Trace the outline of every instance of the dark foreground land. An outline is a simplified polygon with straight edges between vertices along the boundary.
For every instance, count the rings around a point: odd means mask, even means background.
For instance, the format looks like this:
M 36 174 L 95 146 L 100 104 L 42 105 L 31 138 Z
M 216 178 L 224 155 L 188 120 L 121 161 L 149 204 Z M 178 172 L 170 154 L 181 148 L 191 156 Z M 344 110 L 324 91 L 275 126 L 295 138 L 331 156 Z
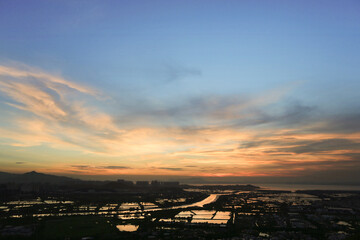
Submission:
M 136 184 L 120 180 L 116 182 L 94 182 L 72 181 L 64 183 L 3 183 L 0 187 L 0 239 L 300 239 L 360 239 L 360 192 L 338 191 L 299 191 L 295 192 L 262 190 L 257 187 L 249 185 L 221 186 L 206 186 L 198 187 L 183 185 L 177 183 L 143 182 Z

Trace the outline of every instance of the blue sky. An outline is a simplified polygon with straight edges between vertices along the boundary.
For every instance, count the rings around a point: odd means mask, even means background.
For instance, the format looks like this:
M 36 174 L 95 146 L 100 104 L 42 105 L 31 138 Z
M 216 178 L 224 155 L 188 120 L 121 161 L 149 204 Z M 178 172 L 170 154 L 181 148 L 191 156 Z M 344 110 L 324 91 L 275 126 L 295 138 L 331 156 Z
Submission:
M 33 119 L 50 128 L 49 116 L 67 116 L 66 120 L 56 118 L 63 129 L 72 128 L 87 116 L 109 124 L 107 131 L 121 132 L 147 128 L 204 129 L 215 127 L 223 129 L 231 126 L 237 134 L 242 129 L 256 131 L 292 129 L 296 133 L 333 133 L 328 129 L 322 130 L 321 124 L 331 125 L 340 122 L 337 126 L 353 126 L 344 132 L 358 133 L 360 127 L 355 123 L 359 119 L 360 59 L 360 5 L 358 1 L 82 1 L 33 1 L 1 0 L 0 5 L 0 65 L 7 67 L 2 74 L 3 87 L 0 107 L 3 117 L 0 122 L 2 129 L 13 133 L 16 126 L 14 119 Z M 148 169 L 185 168 L 184 160 L 173 155 L 180 155 L 181 150 L 193 152 L 199 141 L 187 137 L 183 146 L 177 131 L 167 134 L 157 129 L 154 136 L 160 145 L 167 141 L 166 147 L 152 146 L 151 150 L 129 156 L 121 156 L 110 146 L 113 155 L 107 164 L 129 167 L 129 173 L 136 172 L 137 166 L 125 166 L 125 159 L 138 158 L 142 159 L 139 164 L 148 164 Z M 94 145 L 60 135 L 55 129 L 48 137 L 42 136 L 36 144 L 13 144 L 16 137 L 3 139 L 4 147 L 13 158 L 24 158 L 12 148 L 27 152 L 29 157 L 40 152 L 31 148 L 37 146 L 50 151 L 49 155 L 73 156 L 75 162 L 62 168 L 83 164 L 85 157 L 98 159 Z M 30 83 L 49 101 L 59 107 L 57 113 L 36 105 L 40 100 L 43 105 L 44 99 L 19 98 L 18 89 L 28 89 Z M 258 170 L 246 160 L 242 161 L 249 163 L 237 172 L 208 168 L 209 174 L 256 174 Z M 234 140 L 228 137 L 220 143 L 205 145 L 213 150 L 229 143 L 234 150 L 234 142 L 245 141 L 246 137 Z M 15 164 L 3 156 L 2 164 L 7 170 L 20 171 L 25 164 Z M 44 170 L 44 164 L 39 164 L 38 160 L 29 160 L 26 168 L 37 167 Z M 99 167 L 99 160 L 95 160 L 89 164 L 91 171 Z M 346 136 L 329 136 L 324 139 L 350 139 Z M 357 155 L 357 149 L 352 145 L 345 149 Z M 149 156 L 153 154 L 160 154 L 159 163 Z M 60 102 L 65 87 L 67 102 Z M 133 142 L 124 143 L 117 139 L 119 145 L 129 147 Z M 196 154 L 190 158 L 204 158 L 209 157 Z M 180 174 L 196 174 L 195 169 Z M 10 85 L 14 81 L 20 81 L 22 85 Z M 350 140 L 358 143 L 359 139 L 353 136 Z M 87 134 L 92 131 L 78 127 Z M 250 137 L 254 138 L 259 134 L 252 132 Z M 212 161 L 220 161 L 220 157 L 213 157 Z M 90 136 L 100 136 L 98 131 Z M 63 141 L 60 147 L 56 139 Z M 275 161 L 272 157 L 269 164 Z

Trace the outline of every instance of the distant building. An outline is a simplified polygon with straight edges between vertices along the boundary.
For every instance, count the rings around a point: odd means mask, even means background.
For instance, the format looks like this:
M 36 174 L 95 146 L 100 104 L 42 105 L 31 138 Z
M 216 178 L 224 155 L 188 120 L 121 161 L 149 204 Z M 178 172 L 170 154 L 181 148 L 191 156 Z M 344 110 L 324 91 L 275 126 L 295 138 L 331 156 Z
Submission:
M 171 181 L 165 182 L 161 182 L 157 180 L 152 180 L 151 182 L 147 181 L 138 181 L 136 182 L 136 186 L 143 186 L 160 187 L 179 187 L 179 182 Z
M 136 185 L 139 186 L 149 186 L 149 182 L 147 181 L 136 181 Z
M 152 180 L 154 181 L 151 181 L 151 186 L 160 186 L 161 184 L 162 183 L 156 180 Z
M 22 184 L 20 187 L 20 191 L 25 193 L 29 193 L 34 192 L 39 193 L 40 191 L 40 185 L 38 184 L 32 183 L 28 183 L 30 184 Z
M 118 183 L 124 186 L 132 186 L 135 184 L 131 181 L 129 181 L 122 179 L 118 179 L 117 182 Z
M 162 186 L 171 187 L 178 187 L 179 186 L 179 182 L 173 181 L 168 181 L 170 182 L 165 182 L 161 183 L 164 185 Z

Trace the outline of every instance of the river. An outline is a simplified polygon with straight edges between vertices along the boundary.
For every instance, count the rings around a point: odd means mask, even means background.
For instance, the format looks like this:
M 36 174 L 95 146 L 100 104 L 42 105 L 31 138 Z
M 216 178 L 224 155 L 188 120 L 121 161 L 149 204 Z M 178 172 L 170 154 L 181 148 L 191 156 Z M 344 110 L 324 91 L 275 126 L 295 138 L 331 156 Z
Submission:
M 223 194 L 210 194 L 208 197 L 198 202 L 197 202 L 190 204 L 183 205 L 170 207 L 166 208 L 160 208 L 156 207 L 156 208 L 145 209 L 144 212 L 156 211 L 163 210 L 179 209 L 183 208 L 196 207 L 202 207 L 207 204 L 209 204 L 215 202 L 216 202 L 220 195 L 225 195 Z
M 185 208 L 192 207 L 203 207 L 204 205 L 209 204 L 215 202 L 216 202 L 219 197 L 219 195 L 224 195 L 222 194 L 211 194 L 211 195 L 204 199 L 198 202 L 192 203 L 194 204 L 182 205 L 169 208 L 172 209 Z

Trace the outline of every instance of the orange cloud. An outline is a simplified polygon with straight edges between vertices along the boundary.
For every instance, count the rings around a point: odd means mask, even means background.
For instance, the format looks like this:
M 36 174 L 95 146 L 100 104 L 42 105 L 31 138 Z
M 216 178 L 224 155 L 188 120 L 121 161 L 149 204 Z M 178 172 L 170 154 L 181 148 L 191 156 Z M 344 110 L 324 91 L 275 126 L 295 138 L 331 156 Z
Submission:
M 45 84 L 49 88 L 54 90 L 59 93 L 62 93 L 63 89 L 59 91 L 59 85 L 65 86 L 80 92 L 92 95 L 98 94 L 97 92 L 91 89 L 69 81 L 59 76 L 47 73 L 29 66 L 21 64 L 23 65 L 16 67 L 0 66 L 0 75 L 7 77 L 12 77 L 16 79 L 26 79 L 33 78 Z
M 288 90 L 287 88 L 265 94 L 261 97 L 248 100 L 240 100 L 236 97 L 224 98 L 210 97 L 201 101 L 195 112 L 189 111 L 190 106 L 180 107 L 174 111 L 189 114 L 184 116 L 197 123 L 197 125 L 182 124 L 175 121 L 170 124 L 162 124 L 162 120 L 168 113 L 152 114 L 152 118 L 145 118 L 147 122 L 138 121 L 143 115 L 129 114 L 137 124 L 127 125 L 120 121 L 118 116 L 105 111 L 100 107 L 108 103 L 97 98 L 97 91 L 87 87 L 74 83 L 63 78 L 28 67 L 19 68 L 0 66 L 0 90 L 7 100 L 7 105 L 21 110 L 15 114 L 4 116 L 2 122 L 7 121 L 6 126 L 0 126 L 1 144 L 25 149 L 32 146 L 40 146 L 59 150 L 78 152 L 77 158 L 91 157 L 93 162 L 85 165 L 76 160 L 73 164 L 52 162 L 50 165 L 65 172 L 76 172 L 80 174 L 152 174 L 202 176 L 275 176 L 304 174 L 307 170 L 311 171 L 320 170 L 324 165 L 328 168 L 347 167 L 360 153 L 360 133 L 356 131 L 349 133 L 316 131 L 313 129 L 325 127 L 327 122 L 323 120 L 292 125 L 277 126 L 273 121 L 283 121 L 278 117 L 265 120 L 258 116 L 258 111 L 247 111 L 278 101 Z M 84 95 L 92 100 L 85 102 Z M 240 120 L 246 119 L 246 123 L 242 125 Z M 257 124 L 252 124 L 253 119 Z

